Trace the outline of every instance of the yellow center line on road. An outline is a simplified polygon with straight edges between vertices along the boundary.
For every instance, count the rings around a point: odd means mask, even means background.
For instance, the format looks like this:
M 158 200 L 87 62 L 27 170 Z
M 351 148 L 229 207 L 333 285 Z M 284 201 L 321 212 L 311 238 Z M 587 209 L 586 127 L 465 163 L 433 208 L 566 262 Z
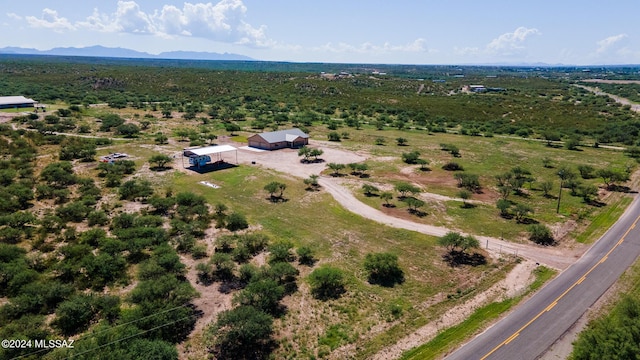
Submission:
M 511 342 L 513 340 L 518 336 L 519 336 L 519 333 L 516 333 L 514 334 L 510 337 L 507 339 L 505 344 L 507 344 Z
M 505 340 L 494 348 L 479 360 L 484 360 L 486 359 L 503 346 L 508 344 L 521 334 L 520 333 L 534 322 L 546 312 L 550 311 L 554 307 L 555 307 L 560 300 L 576 286 L 582 283 L 591 272 L 595 270 L 596 267 L 603 263 L 618 246 L 624 242 L 624 240 L 631 230 L 635 228 L 636 224 L 640 220 L 640 216 L 638 216 L 633 223 L 627 230 L 617 243 L 594 265 L 578 280 L 575 282 L 549 305 L 518 330 Z
M 551 309 L 557 305 L 557 301 L 555 301 L 549 305 L 545 310 L 547 312 L 551 310 Z

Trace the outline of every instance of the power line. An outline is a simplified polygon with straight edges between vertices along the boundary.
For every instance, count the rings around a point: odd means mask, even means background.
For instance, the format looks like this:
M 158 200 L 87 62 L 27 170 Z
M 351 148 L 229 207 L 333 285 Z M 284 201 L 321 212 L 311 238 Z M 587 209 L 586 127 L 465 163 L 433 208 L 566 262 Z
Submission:
M 189 306 L 191 302 L 178 306 L 168 309 L 134 320 L 125 323 L 119 324 L 104 330 L 99 331 L 84 335 L 79 339 L 77 341 L 87 340 L 89 338 L 94 337 L 103 333 L 111 331 L 123 326 L 128 325 L 156 316 Z M 128 338 L 140 335 L 145 333 L 186 319 L 192 317 L 197 317 L 197 314 L 193 314 L 184 318 L 165 324 L 160 325 L 154 328 L 147 330 L 135 335 L 130 336 L 126 338 L 118 340 L 102 346 L 106 346 L 119 341 L 128 339 Z M 15 360 L 38 354 L 44 352 L 51 350 L 52 349 L 42 349 L 37 351 L 12 358 L 11 360 Z M 76 354 L 76 356 L 81 354 Z
M 74 354 L 68 358 L 68 359 L 88 353 L 110 345 L 136 337 L 145 333 L 156 330 L 163 327 L 197 316 L 195 314 L 194 315 L 190 315 L 181 319 L 168 323 L 157 326 L 151 329 L 145 330 L 137 334 L 131 335 L 121 339 L 115 340 L 106 344 L 101 345 L 95 348 L 82 352 L 78 354 Z

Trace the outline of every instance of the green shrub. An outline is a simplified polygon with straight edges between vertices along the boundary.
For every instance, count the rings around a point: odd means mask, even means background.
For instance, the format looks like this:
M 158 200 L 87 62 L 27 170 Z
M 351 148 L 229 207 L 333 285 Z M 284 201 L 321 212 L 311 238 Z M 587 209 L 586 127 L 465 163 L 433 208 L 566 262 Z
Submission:
M 311 286 L 311 291 L 314 297 L 321 300 L 335 299 L 340 297 L 345 291 L 345 281 L 343 272 L 339 269 L 327 266 L 323 266 L 315 270 L 309 275 L 308 279 Z
M 552 234 L 551 230 L 547 227 L 541 224 L 533 224 L 528 227 L 529 239 L 534 242 L 541 245 L 552 245 L 555 241 Z
M 404 283 L 404 273 L 400 267 L 399 267 L 397 255 L 389 253 L 370 253 L 365 256 L 364 267 L 368 274 L 368 279 L 370 283 L 384 285 L 382 286 L 392 287 L 396 284 Z
M 249 225 L 247 220 L 245 216 L 239 213 L 235 212 L 233 212 L 228 216 L 226 224 L 226 229 L 227 229 L 234 232 L 240 230 L 248 228 Z

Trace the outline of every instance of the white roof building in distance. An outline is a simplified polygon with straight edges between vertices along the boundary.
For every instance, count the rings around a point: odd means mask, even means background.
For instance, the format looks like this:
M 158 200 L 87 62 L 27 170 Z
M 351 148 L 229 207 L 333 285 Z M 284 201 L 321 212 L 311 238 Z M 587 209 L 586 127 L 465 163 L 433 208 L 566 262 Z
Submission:
M 38 103 L 35 100 L 27 98 L 23 96 L 0 96 L 0 109 L 13 108 L 22 108 L 33 107 Z

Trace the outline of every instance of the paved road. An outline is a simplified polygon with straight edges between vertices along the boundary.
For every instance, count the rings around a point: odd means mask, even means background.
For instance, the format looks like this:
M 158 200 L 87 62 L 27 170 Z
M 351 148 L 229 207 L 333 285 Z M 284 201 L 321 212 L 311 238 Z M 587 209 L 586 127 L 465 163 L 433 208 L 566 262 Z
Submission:
M 508 316 L 446 358 L 450 360 L 489 359 L 536 359 L 543 353 L 582 316 L 587 309 L 601 296 L 640 255 L 640 226 L 636 226 L 640 219 L 640 198 L 636 197 L 625 213 L 614 226 L 610 228 L 596 244 L 575 263 Z

